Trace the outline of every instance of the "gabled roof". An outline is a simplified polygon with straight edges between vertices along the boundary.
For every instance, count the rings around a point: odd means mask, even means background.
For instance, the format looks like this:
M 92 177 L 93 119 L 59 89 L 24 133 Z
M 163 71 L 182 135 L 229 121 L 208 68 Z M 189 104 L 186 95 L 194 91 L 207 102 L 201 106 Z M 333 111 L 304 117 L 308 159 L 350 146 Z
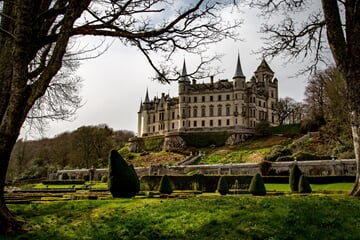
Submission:
M 243 73 L 240 61 L 240 55 L 238 54 L 237 64 L 236 66 L 236 70 L 234 75 L 233 78 L 241 77 L 245 77 Z

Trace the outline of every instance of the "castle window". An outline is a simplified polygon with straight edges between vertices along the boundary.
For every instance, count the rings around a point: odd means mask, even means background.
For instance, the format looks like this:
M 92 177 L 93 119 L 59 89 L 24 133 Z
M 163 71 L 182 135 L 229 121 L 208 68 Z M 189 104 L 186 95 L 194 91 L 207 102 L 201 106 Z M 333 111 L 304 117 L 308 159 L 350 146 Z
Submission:
M 271 91 L 271 98 L 274 98 L 274 91 Z
M 227 119 L 226 121 L 226 125 L 229 126 L 230 124 L 230 119 Z
M 194 97 L 194 102 L 197 102 L 197 97 Z
M 263 103 L 263 107 L 265 108 L 266 107 L 266 103 L 264 101 Z
M 274 103 L 272 101 L 271 106 L 271 108 L 274 109 Z
M 261 101 L 259 99 L 258 105 L 261 107 Z
M 221 101 L 222 100 L 222 96 L 220 95 L 218 95 L 218 101 Z
M 226 100 L 230 100 L 230 95 L 228 93 L 226 96 Z
M 235 95 L 235 99 L 239 98 L 237 96 L 237 92 Z
M 209 108 L 209 114 L 211 117 L 214 116 L 214 107 L 211 105 Z
M 205 102 L 205 96 L 202 96 L 202 102 Z
M 218 107 L 218 116 L 222 116 L 222 107 L 220 104 Z
M 193 117 L 197 117 L 197 107 L 194 107 L 193 110 Z
M 204 126 L 205 128 L 205 120 L 202 120 L 201 124 L 203 128 Z
M 213 96 L 210 96 L 210 101 L 213 101 Z
M 194 121 L 193 124 L 194 127 L 197 127 L 197 121 Z
M 175 117 L 175 112 L 173 110 L 172 114 L 172 118 L 174 121 Z
M 153 123 L 155 123 L 155 115 L 153 115 Z
M 213 124 L 213 120 L 210 120 L 210 125 L 212 128 Z
M 172 129 L 176 128 L 175 127 L 175 124 L 173 122 L 172 124 Z
M 218 126 L 221 126 L 221 119 L 219 119 L 218 122 Z
M 228 104 L 226 107 L 226 116 L 230 116 L 230 107 Z
M 165 120 L 164 119 L 164 114 L 165 113 L 161 112 L 159 114 L 159 121 Z
M 206 108 L 207 107 L 203 106 L 201 108 L 201 117 L 205 117 L 206 115 Z

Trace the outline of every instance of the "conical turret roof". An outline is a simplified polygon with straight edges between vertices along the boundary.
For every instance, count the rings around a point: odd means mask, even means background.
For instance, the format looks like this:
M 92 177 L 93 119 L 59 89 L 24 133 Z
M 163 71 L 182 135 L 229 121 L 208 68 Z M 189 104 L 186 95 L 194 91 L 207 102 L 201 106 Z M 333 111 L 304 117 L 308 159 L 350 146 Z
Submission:
M 185 59 L 184 58 L 182 72 L 181 76 L 181 80 L 184 81 L 189 81 L 189 79 L 187 75 L 188 75 L 187 72 Z
M 146 94 L 145 98 L 144 103 L 149 103 L 150 102 L 148 93 L 148 89 L 146 90 Z
M 243 73 L 240 61 L 240 54 L 238 54 L 237 64 L 236 66 L 236 70 L 234 75 L 233 78 L 241 77 L 245 77 Z

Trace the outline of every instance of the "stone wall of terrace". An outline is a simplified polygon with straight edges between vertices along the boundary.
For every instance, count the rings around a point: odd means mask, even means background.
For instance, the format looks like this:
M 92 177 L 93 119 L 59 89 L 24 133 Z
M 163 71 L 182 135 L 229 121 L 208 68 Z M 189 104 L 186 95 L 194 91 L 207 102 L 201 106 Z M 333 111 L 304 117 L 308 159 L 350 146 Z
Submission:
M 135 168 L 139 177 L 146 175 L 184 175 L 193 172 L 206 174 L 223 175 L 241 175 L 239 174 L 253 175 L 259 172 L 261 173 L 261 168 L 266 171 L 268 175 L 289 175 L 289 172 L 292 165 L 296 163 L 306 176 L 335 176 L 339 175 L 356 176 L 356 163 L 354 159 L 342 159 L 340 160 L 315 160 L 303 161 L 281 162 L 274 162 L 264 167 L 257 163 L 227 164 L 205 165 L 190 165 L 168 166 L 154 166 L 139 168 Z M 74 169 L 70 170 L 59 170 L 50 176 L 51 180 L 61 180 L 65 178 L 74 179 L 87 179 L 91 181 L 100 181 L 101 177 L 108 174 L 108 169 Z

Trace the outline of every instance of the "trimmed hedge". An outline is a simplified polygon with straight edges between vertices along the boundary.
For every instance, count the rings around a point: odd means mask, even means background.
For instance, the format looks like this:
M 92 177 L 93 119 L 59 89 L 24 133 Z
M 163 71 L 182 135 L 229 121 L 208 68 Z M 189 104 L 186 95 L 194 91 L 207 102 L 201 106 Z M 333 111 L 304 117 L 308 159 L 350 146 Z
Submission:
M 229 186 L 225 177 L 224 176 L 220 176 L 219 181 L 218 179 L 217 192 L 218 192 L 222 195 L 227 195 L 225 194 L 229 193 Z
M 309 182 L 308 181 L 306 176 L 302 175 L 301 174 L 299 182 L 298 191 L 301 193 L 311 193 L 312 191 L 312 189 Z
M 190 146 L 198 148 L 209 147 L 207 146 L 215 145 L 216 147 L 223 146 L 228 138 L 232 135 L 232 132 L 228 132 L 224 131 L 226 132 L 208 132 L 188 133 L 181 133 L 180 136 L 186 143 L 189 147 Z
M 172 184 L 174 190 L 197 190 L 205 192 L 216 192 L 217 186 L 220 176 L 218 175 L 201 175 L 201 177 L 195 175 L 189 176 L 172 176 L 168 176 Z M 355 176 L 308 176 L 307 179 L 311 184 L 325 184 L 341 182 L 355 182 Z M 234 188 L 236 180 L 238 182 L 237 186 L 237 190 L 248 190 L 253 176 L 249 175 L 224 175 L 228 183 L 230 189 Z M 159 189 L 160 183 L 162 176 L 150 175 L 140 177 L 141 187 L 141 191 L 156 191 Z M 285 184 L 289 184 L 289 176 L 261 176 L 265 184 L 272 183 Z M 197 189 L 193 189 L 195 184 L 197 185 Z
M 171 183 L 168 176 L 166 175 L 165 175 L 161 177 L 159 191 L 162 194 L 171 194 L 173 191 L 173 187 L 172 189 Z
M 43 183 L 41 184 L 48 185 L 80 185 L 85 184 L 85 180 L 45 180 L 41 182 Z
M 110 152 L 109 163 L 109 168 L 108 187 L 113 197 L 118 198 L 129 198 L 135 196 L 140 189 L 139 182 L 137 175 L 133 168 L 127 164 L 127 163 L 115 149 Z
M 256 173 L 252 179 L 249 189 L 249 191 L 252 195 L 257 196 L 262 196 L 266 195 L 266 190 L 263 179 L 259 173 Z
M 302 174 L 302 173 L 297 164 L 295 164 L 291 167 L 289 179 L 290 190 L 293 192 L 298 192 L 298 189 L 300 177 Z

